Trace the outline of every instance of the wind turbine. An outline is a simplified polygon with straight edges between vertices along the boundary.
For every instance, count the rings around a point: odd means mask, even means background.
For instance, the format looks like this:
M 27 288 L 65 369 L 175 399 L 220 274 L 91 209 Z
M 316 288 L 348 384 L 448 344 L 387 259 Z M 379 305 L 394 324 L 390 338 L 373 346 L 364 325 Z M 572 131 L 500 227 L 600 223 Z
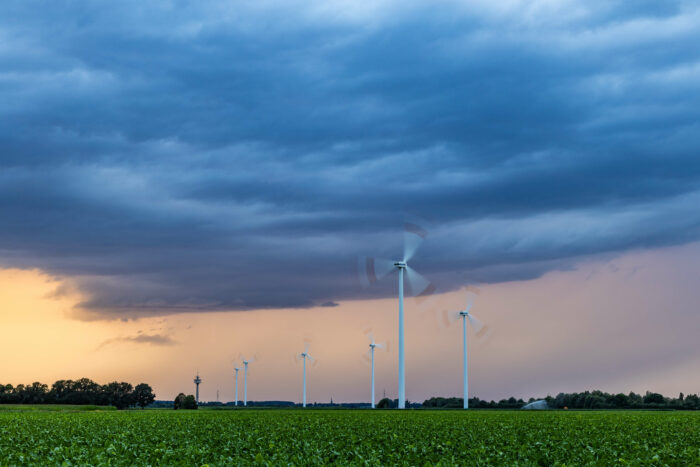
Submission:
M 310 345 L 311 341 L 309 339 L 305 339 L 305 346 L 304 350 L 301 354 L 295 355 L 295 360 L 303 360 L 303 401 L 302 405 L 305 409 L 306 405 L 306 386 L 307 388 L 306 379 L 306 374 L 307 360 L 315 366 L 316 360 L 310 355 L 309 350 Z
M 472 291 L 467 291 L 466 302 L 466 306 L 463 310 L 457 311 L 445 311 L 444 318 L 447 325 L 451 324 L 461 318 L 462 320 L 463 346 L 463 396 L 464 400 L 463 405 L 463 409 L 468 409 L 468 353 L 467 330 L 467 321 L 471 325 L 478 338 L 486 334 L 487 328 L 476 317 L 472 315 L 470 311 L 473 305 L 476 295 Z
M 371 408 L 375 408 L 375 362 L 374 357 L 376 348 L 383 349 L 388 349 L 388 343 L 375 343 L 373 332 L 371 330 L 367 330 L 365 333 L 368 337 L 370 341 L 369 348 L 369 358 L 371 362 Z
M 247 407 L 247 382 L 248 366 L 249 364 L 254 362 L 255 361 L 255 357 L 253 357 L 249 359 L 245 359 L 245 358 L 241 356 L 241 359 L 244 366 L 244 398 L 243 405 Z
M 234 367 L 235 373 L 235 399 L 234 406 L 237 406 L 238 404 L 238 373 L 240 369 L 239 367 Z
M 408 280 L 412 293 L 417 296 L 432 294 L 435 290 L 435 286 L 408 265 L 418 248 L 427 235 L 426 231 L 418 225 L 407 222 L 404 226 L 404 250 L 402 260 L 396 261 L 367 257 L 359 257 L 359 274 L 362 285 L 367 287 L 387 275 L 395 269 L 398 269 L 399 323 L 398 356 L 399 361 L 398 376 L 398 408 L 403 409 L 406 401 L 405 392 L 404 315 L 404 272 Z
M 196 387 L 196 402 L 198 406 L 199 400 L 199 386 L 202 381 L 197 371 L 197 374 L 194 380 L 192 381 L 195 383 Z

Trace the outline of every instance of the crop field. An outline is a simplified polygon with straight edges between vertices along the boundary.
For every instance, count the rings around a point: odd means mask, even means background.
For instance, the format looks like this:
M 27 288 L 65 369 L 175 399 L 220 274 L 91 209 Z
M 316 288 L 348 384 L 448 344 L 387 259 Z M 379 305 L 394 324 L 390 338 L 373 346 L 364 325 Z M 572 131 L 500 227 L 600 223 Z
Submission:
M 128 465 L 222 465 L 241 464 L 276 465 L 301 464 L 431 465 L 700 465 L 700 412 L 593 412 L 450 411 L 288 410 L 201 410 L 196 411 L 144 410 L 117 411 L 109 410 L 13 410 L 0 410 L 0 465 L 76 465 L 95 464 Z

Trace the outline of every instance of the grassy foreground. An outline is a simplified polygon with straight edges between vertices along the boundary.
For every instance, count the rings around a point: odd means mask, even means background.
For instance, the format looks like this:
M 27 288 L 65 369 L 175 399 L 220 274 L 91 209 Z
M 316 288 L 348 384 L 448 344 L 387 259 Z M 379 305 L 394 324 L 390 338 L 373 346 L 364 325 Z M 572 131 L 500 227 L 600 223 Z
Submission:
M 181 411 L 164 410 L 100 411 L 20 411 L 0 410 L 0 465 L 67 465 L 74 464 L 151 465 L 312 464 L 423 465 L 427 464 L 498 465 L 700 465 L 700 412 L 581 412 L 461 411 L 277 410 L 217 410 Z
M 111 411 L 118 410 L 114 407 L 110 406 L 80 405 L 67 405 L 45 404 L 33 404 L 29 405 L 17 404 L 0 404 L 0 412 L 40 412 L 44 412 L 48 411 L 53 412 L 73 412 L 78 411 L 82 412 L 87 411 Z

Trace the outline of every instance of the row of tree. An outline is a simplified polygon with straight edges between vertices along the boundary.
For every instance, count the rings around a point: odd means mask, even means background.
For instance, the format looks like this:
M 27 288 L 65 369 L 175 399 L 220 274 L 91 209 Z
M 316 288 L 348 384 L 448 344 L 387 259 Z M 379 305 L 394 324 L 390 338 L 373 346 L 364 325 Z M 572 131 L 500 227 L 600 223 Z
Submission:
M 376 405 L 377 408 L 381 409 L 394 408 L 398 408 L 398 399 L 382 398 Z M 418 408 L 422 407 L 422 404 L 413 402 L 407 400 L 405 404 L 405 408 Z M 366 403 L 365 406 L 366 408 Z
M 700 410 L 700 398 L 697 394 L 685 395 L 681 392 L 677 398 L 668 398 L 658 393 L 648 392 L 642 396 L 633 392 L 626 394 L 621 393 L 612 394 L 596 390 L 577 393 L 560 393 L 556 397 L 548 396 L 544 399 L 550 408 L 593 409 L 665 409 L 688 410 Z M 527 403 L 522 399 L 509 398 L 498 401 L 485 401 L 475 397 L 469 399 L 469 408 L 517 409 L 537 399 L 531 398 Z M 463 398 L 452 398 L 434 397 L 423 402 L 423 407 L 432 408 L 463 408 Z
M 475 397 L 473 398 L 469 398 L 469 408 L 490 409 L 518 409 L 524 406 L 527 403 L 521 399 L 516 399 L 512 397 L 508 399 L 503 399 L 497 402 L 493 401 L 486 401 Z M 434 397 L 423 402 L 422 407 L 431 408 L 463 408 L 463 398 L 451 397 L 452 398 Z
M 553 408 L 617 409 L 643 409 L 647 408 L 656 409 L 700 410 L 700 397 L 695 394 L 685 395 L 681 392 L 677 398 L 665 397 L 661 394 L 647 391 L 644 395 L 637 394 L 633 392 L 626 394 L 621 393 L 613 394 L 595 390 L 578 393 L 561 393 L 554 397 L 549 396 L 545 398 L 549 406 Z
M 20 384 L 14 387 L 10 384 L 0 385 L 0 404 L 63 404 L 86 405 L 111 405 L 121 409 L 136 406 L 143 408 L 152 403 L 156 399 L 152 389 L 148 384 L 142 383 L 134 387 L 130 384 L 125 382 L 113 382 L 101 385 L 87 378 L 82 378 L 78 380 L 58 380 L 50 388 L 45 384 L 37 382 L 27 385 Z

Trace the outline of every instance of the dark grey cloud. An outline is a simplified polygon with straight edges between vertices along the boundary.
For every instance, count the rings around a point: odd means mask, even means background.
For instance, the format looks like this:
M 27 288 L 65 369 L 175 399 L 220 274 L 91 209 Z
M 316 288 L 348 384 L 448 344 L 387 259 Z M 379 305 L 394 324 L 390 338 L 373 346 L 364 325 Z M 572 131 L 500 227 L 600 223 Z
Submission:
M 169 336 L 162 334 L 148 334 L 139 332 L 141 333 L 131 336 L 126 336 L 111 338 L 106 340 L 99 345 L 98 349 L 101 349 L 107 346 L 120 343 L 127 343 L 142 344 L 158 346 L 171 346 L 177 343 Z
M 135 316 L 183 310 L 300 307 L 392 293 L 392 284 L 363 292 L 355 280 L 354 258 L 359 254 L 398 255 L 403 214 L 418 214 L 431 219 L 430 236 L 415 263 L 447 290 L 465 275 L 484 282 L 531 278 L 554 268 L 570 268 L 582 257 L 695 241 L 700 235 L 700 49 L 700 8 L 693 2 L 516 2 L 506 6 L 471 1 L 470 5 L 380 2 L 372 6 L 322 2 L 229 4 L 214 2 L 122 2 L 118 4 L 5 2 L 0 11 L 0 265 L 39 268 L 68 279 L 86 295 L 81 316 Z

